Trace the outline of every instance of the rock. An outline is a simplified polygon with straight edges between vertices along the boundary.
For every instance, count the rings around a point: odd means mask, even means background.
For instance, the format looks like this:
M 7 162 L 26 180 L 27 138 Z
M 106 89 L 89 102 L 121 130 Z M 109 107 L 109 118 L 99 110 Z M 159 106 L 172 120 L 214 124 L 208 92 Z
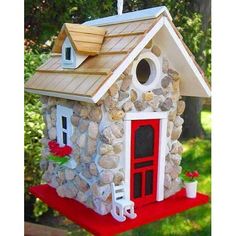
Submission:
M 176 81 L 180 79 L 179 73 L 172 69 L 168 69 L 168 72 L 167 72 L 170 77 L 172 77 L 173 80 Z
M 152 90 L 152 92 L 156 95 L 164 95 L 164 92 L 162 88 L 160 88 Z
M 183 147 L 181 143 L 178 141 L 176 142 L 175 142 L 172 144 L 171 151 L 172 154 L 180 154 L 181 155 L 183 151 Z
M 113 145 L 113 149 L 115 154 L 119 154 L 122 150 L 123 148 L 123 144 L 121 143 L 117 143 Z
M 173 90 L 177 92 L 181 91 L 180 90 L 180 80 L 174 81 L 173 79 Z
M 110 120 L 114 121 L 118 121 L 122 120 L 125 114 L 123 110 L 119 109 L 114 109 L 110 110 L 109 114 Z
M 52 174 L 53 173 L 55 168 L 55 164 L 54 163 L 50 161 L 48 165 L 48 170 L 47 171 Z
M 50 173 L 47 171 L 45 171 L 42 176 L 42 180 L 43 180 L 48 183 L 50 182 L 52 176 L 51 173 Z
M 80 157 L 80 162 L 83 163 L 90 163 L 92 160 L 92 156 L 88 155 L 87 155 L 84 153 L 82 153 Z
M 122 138 L 122 137 L 124 133 L 123 125 L 119 123 L 114 123 L 110 125 L 110 128 L 113 134 L 116 138 Z
M 87 140 L 87 136 L 86 133 L 82 133 L 77 140 L 77 144 L 80 148 L 84 148 L 86 144 Z
M 84 192 L 88 191 L 89 187 L 89 186 L 86 181 L 81 178 L 82 177 L 77 176 L 75 177 L 73 182 L 78 189 L 83 192 Z
M 133 89 L 131 89 L 130 94 L 130 96 L 131 102 L 135 102 L 136 101 L 138 96 L 136 91 Z
M 154 97 L 154 95 L 152 91 L 148 91 L 148 92 L 143 93 L 142 97 L 144 101 L 151 101 Z
M 79 191 L 76 196 L 76 200 L 82 203 L 86 202 L 87 199 L 87 195 L 80 191 Z
M 49 107 L 54 106 L 58 105 L 57 104 L 57 99 L 54 97 L 49 97 L 48 100 L 48 105 Z
M 93 107 L 90 112 L 89 115 L 89 119 L 95 122 L 99 123 L 101 121 L 102 117 L 102 112 L 100 107 L 98 106 L 94 107 Z
M 80 103 L 79 102 L 75 102 L 74 106 L 73 107 L 73 112 L 77 115 L 81 114 L 80 113 L 80 111 L 82 107 Z
M 167 174 L 171 172 L 173 169 L 173 165 L 171 161 L 167 161 L 169 162 L 166 162 L 165 169 L 165 173 L 167 173 Z
M 59 178 L 57 176 L 53 175 L 49 185 L 54 188 L 57 188 L 59 185 Z
M 170 110 L 170 109 L 173 105 L 172 99 L 170 98 L 166 98 L 166 99 L 162 104 L 161 102 L 160 107 L 162 111 L 166 111 Z
M 116 138 L 113 133 L 111 127 L 106 127 L 102 132 L 101 138 L 104 143 L 108 144 L 112 144 L 112 143 Z
M 100 175 L 100 182 L 103 184 L 110 184 L 113 180 L 114 175 L 112 171 L 110 170 L 105 170 L 101 172 Z
M 111 209 L 111 203 L 109 203 L 102 201 L 99 199 L 94 199 L 93 203 L 95 206 L 95 210 L 98 214 L 102 215 L 106 215 L 106 214 L 110 213 Z
M 162 69 L 163 73 L 167 74 L 168 73 L 169 65 L 168 59 L 165 57 L 164 56 L 162 63 Z
M 129 93 L 127 92 L 119 91 L 119 94 L 118 101 L 121 101 L 129 97 Z
M 113 154 L 113 146 L 109 144 L 103 143 L 100 147 L 100 153 L 101 155 L 108 154 Z
M 176 140 L 179 139 L 180 136 L 182 132 L 182 126 L 176 127 L 174 126 L 173 130 L 172 131 L 171 138 L 172 140 Z
M 87 155 L 89 156 L 93 156 L 91 155 L 95 154 L 96 150 L 96 143 L 97 145 L 96 140 L 94 140 L 90 138 L 88 138 L 87 145 Z
M 49 114 L 46 114 L 45 119 L 46 117 L 46 122 L 45 122 L 48 130 L 52 128 L 52 124 L 51 117 Z
M 76 128 L 78 126 L 80 118 L 76 115 L 74 113 L 71 117 L 71 122 Z
M 171 97 L 173 101 L 173 102 L 177 102 L 178 101 L 180 97 L 180 93 L 178 92 L 173 92 L 171 93 Z
M 79 135 L 79 129 L 76 127 L 74 127 L 72 137 L 71 135 L 70 139 L 72 143 L 76 143 L 77 140 Z
M 182 171 L 182 167 L 180 166 L 175 166 L 170 173 L 170 175 L 173 179 L 177 178 Z
M 88 128 L 89 122 L 88 120 L 80 119 L 79 125 L 79 129 L 81 133 L 85 132 Z
M 68 182 L 63 185 L 59 186 L 56 190 L 59 196 L 62 197 L 72 198 L 76 197 L 78 190 L 75 185 L 71 182 Z
M 110 184 L 106 184 L 106 185 L 99 186 L 96 184 L 95 183 L 92 187 L 92 192 L 94 196 L 104 201 L 106 201 L 109 196 L 111 193 L 111 189 Z
M 134 102 L 134 105 L 137 111 L 144 111 L 142 110 L 146 109 L 147 106 L 145 102 L 137 100 L 137 101 Z
M 98 175 L 98 172 L 96 164 L 94 162 L 90 164 L 89 167 L 89 171 L 91 175 L 96 176 Z
M 160 103 L 160 98 L 156 96 L 155 96 L 153 100 L 149 101 L 148 104 L 152 107 L 153 111 L 157 111 L 159 107 Z
M 174 123 L 175 126 L 177 127 L 181 126 L 184 122 L 184 119 L 179 116 L 176 116 Z
M 119 156 L 117 155 L 103 155 L 105 156 L 101 156 L 99 160 L 99 164 L 102 168 L 107 169 L 113 169 L 118 167 L 119 161 Z
M 113 97 L 114 96 L 118 93 L 119 89 L 119 87 L 116 83 L 114 84 L 109 88 L 108 93 L 109 95 Z
M 54 140 L 57 138 L 57 131 L 55 127 L 52 127 L 48 132 L 49 139 Z
M 170 188 L 171 186 L 171 176 L 169 174 L 165 174 L 164 182 L 164 186 L 167 188 Z
M 44 95 L 40 96 L 40 100 L 42 104 L 47 104 L 49 97 L 47 96 L 42 96 Z
M 153 42 L 152 44 L 152 40 L 150 40 L 146 46 L 144 47 L 148 49 L 152 48 Z
M 85 177 L 85 179 L 91 179 L 92 177 L 92 175 L 90 173 L 88 168 L 84 169 L 83 168 L 82 172 L 81 172 L 83 177 Z
M 62 182 L 65 181 L 65 172 L 63 171 L 58 171 L 57 175 L 58 177 Z
M 178 116 L 182 115 L 185 109 L 185 102 L 183 100 L 179 100 L 181 101 L 178 101 L 177 108 L 177 115 L 180 115 Z
M 167 137 L 171 137 L 169 136 L 173 133 L 172 132 L 174 126 L 174 123 L 172 121 L 168 121 L 167 128 Z
M 125 77 L 122 82 L 120 90 L 124 92 L 128 90 L 130 85 L 132 81 L 132 77 L 133 76 L 129 75 Z
M 115 100 L 113 100 L 111 96 L 107 96 L 104 100 L 104 104 L 107 110 L 112 109 L 114 109 L 116 107 L 117 103 Z
M 124 181 L 124 173 L 119 171 L 120 172 L 116 172 L 114 175 L 114 176 L 113 180 L 114 184 L 118 185 L 121 184 L 122 181 Z
M 68 180 L 73 180 L 75 176 L 75 172 L 71 169 L 67 169 L 69 168 L 65 169 L 65 178 L 68 182 Z
M 41 159 L 40 162 L 40 168 L 42 171 L 46 171 L 48 167 L 48 163 L 49 165 L 48 160 L 44 159 Z
M 177 154 L 178 155 L 171 155 L 171 158 L 174 164 L 176 165 L 180 165 L 181 161 L 181 156 Z
M 170 111 L 168 115 L 168 119 L 171 121 L 174 121 L 176 116 L 177 111 L 175 110 L 171 110 L 173 111 Z
M 81 118 L 86 119 L 90 116 L 89 115 L 91 108 L 90 106 L 82 106 L 80 110 L 79 115 Z
M 133 107 L 133 103 L 130 101 L 128 101 L 124 103 L 122 107 L 123 111 L 126 112 L 131 111 Z
M 172 81 L 171 77 L 167 76 L 165 76 L 161 81 L 161 85 L 163 88 L 167 88 L 172 82 Z
M 161 51 L 159 47 L 155 45 L 154 45 L 151 50 L 152 54 L 153 52 L 158 58 L 161 54 Z
M 91 121 L 89 124 L 88 129 L 88 136 L 92 139 L 96 140 L 98 135 L 98 124 L 95 122 Z

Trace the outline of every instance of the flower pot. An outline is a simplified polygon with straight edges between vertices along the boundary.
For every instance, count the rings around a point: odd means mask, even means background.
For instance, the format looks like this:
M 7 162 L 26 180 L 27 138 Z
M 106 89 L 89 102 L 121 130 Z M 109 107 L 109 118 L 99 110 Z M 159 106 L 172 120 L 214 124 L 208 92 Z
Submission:
M 187 198 L 196 198 L 197 192 L 197 183 L 199 182 L 195 181 L 193 182 L 185 182 L 185 184 L 186 194 Z

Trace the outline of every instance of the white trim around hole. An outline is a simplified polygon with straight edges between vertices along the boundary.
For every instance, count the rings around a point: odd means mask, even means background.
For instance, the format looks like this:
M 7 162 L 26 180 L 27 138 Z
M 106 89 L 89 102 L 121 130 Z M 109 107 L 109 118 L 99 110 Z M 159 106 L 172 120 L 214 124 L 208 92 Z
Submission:
M 131 122 L 132 120 L 155 119 L 160 119 L 159 140 L 159 155 L 158 160 L 157 183 L 157 196 L 156 201 L 160 201 L 164 200 L 164 188 L 165 166 L 165 152 L 167 140 L 167 121 L 168 113 L 166 112 L 144 112 L 140 113 L 127 113 L 125 116 L 124 122 L 125 136 L 124 140 L 125 156 L 124 155 L 125 162 L 124 166 L 125 178 L 125 186 L 127 195 L 127 199 L 130 199 L 130 176 L 131 154 Z
M 159 60 L 157 56 L 156 56 L 151 52 L 144 52 L 138 56 L 137 60 L 134 61 L 133 64 L 131 71 L 132 77 L 133 75 L 133 83 L 136 88 L 137 89 L 144 92 L 147 91 L 149 91 L 157 87 L 160 79 L 161 73 L 161 65 Z M 150 68 L 150 73 L 149 77 L 146 82 L 142 84 L 139 80 L 138 76 L 137 75 L 137 68 L 139 64 L 142 60 L 145 60 L 148 64 Z

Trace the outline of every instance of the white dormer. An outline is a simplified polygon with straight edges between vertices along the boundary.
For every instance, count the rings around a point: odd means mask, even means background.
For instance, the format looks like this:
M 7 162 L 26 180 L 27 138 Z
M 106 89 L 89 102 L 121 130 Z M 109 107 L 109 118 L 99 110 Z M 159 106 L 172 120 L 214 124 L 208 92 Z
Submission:
M 66 37 L 62 46 L 62 55 L 61 59 L 62 67 L 65 68 L 69 68 L 74 69 L 78 67 L 88 56 L 86 55 L 80 55 L 77 53 L 75 51 L 68 37 Z

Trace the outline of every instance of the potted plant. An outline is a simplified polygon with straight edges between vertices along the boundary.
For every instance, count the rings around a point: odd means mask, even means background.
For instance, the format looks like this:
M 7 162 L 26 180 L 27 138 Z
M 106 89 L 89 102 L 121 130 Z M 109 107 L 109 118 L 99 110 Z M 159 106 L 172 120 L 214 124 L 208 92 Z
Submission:
M 184 177 L 184 183 L 186 191 L 186 194 L 187 198 L 196 198 L 197 192 L 197 185 L 198 183 L 196 179 L 197 178 L 199 177 L 199 173 L 196 169 L 195 171 L 190 171 L 186 172 L 185 176 Z

